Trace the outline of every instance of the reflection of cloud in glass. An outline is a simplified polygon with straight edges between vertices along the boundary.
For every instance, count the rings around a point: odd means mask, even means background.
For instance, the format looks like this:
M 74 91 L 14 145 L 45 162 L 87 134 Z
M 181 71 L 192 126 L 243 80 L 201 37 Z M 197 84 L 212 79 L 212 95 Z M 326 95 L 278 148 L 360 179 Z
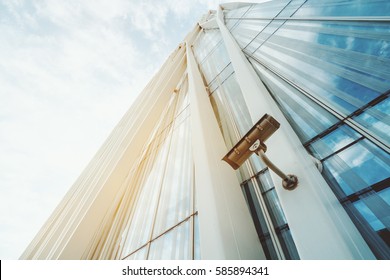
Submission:
M 360 115 L 354 118 L 358 122 L 368 129 L 372 131 L 384 139 L 390 142 L 390 98 L 387 99 L 378 104 L 373 107 L 368 109 Z
M 382 62 L 375 59 L 373 55 L 378 55 L 378 50 L 383 47 L 382 35 L 387 32 L 373 24 L 359 25 L 352 23 L 346 23 L 310 22 L 289 22 L 282 27 L 255 54 L 264 61 L 270 60 L 270 65 L 279 64 L 279 71 L 285 72 L 289 78 L 314 95 L 328 101 L 338 110 L 347 114 L 351 113 L 376 97 L 383 91 L 388 88 L 388 83 L 383 82 L 390 79 L 384 72 L 371 71 L 375 69 L 381 69 Z M 290 43 L 286 47 L 285 43 L 287 39 Z M 370 34 L 369 38 L 365 38 L 366 34 Z
M 345 195 L 349 195 L 355 192 L 356 186 L 354 190 L 352 190 L 352 189 L 348 183 L 343 179 L 344 174 L 343 172 L 343 168 L 340 168 L 335 162 L 334 158 L 332 158 L 324 162 L 324 167 L 331 175 L 336 181 L 339 186 L 344 193 Z
M 365 124 L 366 127 L 370 128 L 377 133 L 378 133 L 385 139 L 390 137 L 389 133 L 390 129 L 390 126 L 387 124 L 378 120 L 372 116 L 367 113 L 365 113 L 355 119 L 364 124 Z
M 390 160 L 389 155 L 365 139 L 359 142 L 324 161 L 324 167 L 328 170 L 330 175 L 335 178 L 340 188 L 344 191 L 346 195 L 349 195 L 381 181 L 389 177 L 390 175 Z
M 339 153 L 338 156 L 361 178 L 369 185 L 375 184 L 376 183 L 387 178 L 390 174 L 390 169 L 388 163 L 383 162 L 380 158 L 374 156 L 373 150 L 368 150 L 367 148 L 378 149 L 377 147 L 371 144 L 366 140 L 362 140 L 349 148 Z M 376 151 L 376 153 L 385 153 L 380 151 Z
M 317 154 L 322 158 L 323 158 L 353 142 L 355 140 L 362 136 L 348 126 L 344 125 L 317 141 L 312 143 L 311 147 L 315 152 Z
M 389 15 L 390 11 L 390 3 L 386 0 L 380 1 L 326 1 L 322 2 L 316 1 L 307 1 L 295 14 L 296 17 L 319 16 L 385 16 Z M 337 5 L 334 3 L 337 2 Z
M 355 39 L 352 37 L 347 37 L 346 42 L 346 49 L 348 49 L 348 50 L 352 49 L 354 42 Z
M 312 67 L 305 65 L 295 61 L 288 63 L 302 71 L 303 70 L 315 80 L 319 80 L 318 84 L 320 88 L 326 88 L 330 95 L 323 94 L 308 83 L 304 82 L 303 85 L 310 88 L 314 94 L 323 96 L 342 111 L 349 113 L 354 111 L 379 95 L 379 93 L 388 89 L 388 83 L 383 82 L 390 79 L 389 75 L 384 71 L 378 73 L 372 70 L 383 68 L 383 63 L 373 58 L 375 56 L 380 56 L 384 54 L 389 44 L 381 38 L 389 32 L 378 23 L 373 24 L 351 23 L 338 23 L 318 22 L 313 23 L 295 22 L 290 23 L 286 23 L 276 34 L 294 41 L 294 49 L 312 57 L 319 58 L 325 62 L 321 64 L 312 63 Z M 315 51 L 314 45 L 321 46 Z M 352 55 L 348 60 L 349 53 Z M 306 60 L 310 57 L 299 60 Z M 305 77 L 302 75 L 301 80 Z
M 345 153 L 346 160 L 350 161 L 352 165 L 357 167 L 362 165 L 366 162 L 371 158 L 373 157 L 371 153 L 370 153 L 366 150 L 362 151 L 359 153 L 356 152 L 358 151 L 354 151 L 354 153 L 351 149 L 348 154 L 348 152 Z
M 388 42 L 384 41 L 383 40 L 383 44 L 382 42 L 379 52 L 379 55 L 385 57 L 390 57 L 390 44 Z

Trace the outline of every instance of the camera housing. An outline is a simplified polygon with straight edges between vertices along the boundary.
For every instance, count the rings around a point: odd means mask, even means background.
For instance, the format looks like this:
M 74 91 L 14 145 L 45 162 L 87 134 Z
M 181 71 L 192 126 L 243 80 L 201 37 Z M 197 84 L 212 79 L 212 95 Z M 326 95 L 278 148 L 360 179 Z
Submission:
M 265 114 L 245 135 L 224 157 L 223 160 L 227 162 L 233 169 L 237 169 L 255 152 L 259 149 L 262 149 L 266 153 L 266 146 L 264 143 L 280 126 L 279 122 L 271 116 L 267 114 Z
M 222 160 L 226 161 L 231 167 L 236 170 L 254 153 L 258 155 L 266 165 L 282 179 L 282 185 L 285 190 L 294 190 L 298 185 L 298 179 L 296 175 L 290 174 L 286 174 L 277 167 L 265 154 L 267 148 L 264 142 L 280 127 L 280 123 L 270 115 L 266 114 L 245 134 L 245 135 L 224 157 Z

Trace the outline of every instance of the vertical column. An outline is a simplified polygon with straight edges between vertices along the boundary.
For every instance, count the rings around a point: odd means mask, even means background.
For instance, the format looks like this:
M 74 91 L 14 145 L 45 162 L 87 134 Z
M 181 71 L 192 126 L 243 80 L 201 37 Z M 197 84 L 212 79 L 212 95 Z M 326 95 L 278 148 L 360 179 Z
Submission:
M 187 43 L 187 67 L 189 83 L 193 152 L 195 167 L 195 186 L 197 205 L 199 213 L 200 247 L 202 259 L 265 259 L 261 246 L 243 196 L 241 192 L 239 183 L 234 171 L 221 160 L 227 150 L 216 120 L 208 95 L 206 91 L 190 46 Z
M 281 123 L 281 127 L 267 142 L 267 156 L 279 167 L 285 172 L 297 175 L 299 179 L 299 184 L 296 190 L 290 191 L 284 190 L 281 185 L 282 180 L 271 171 L 271 175 L 276 186 L 276 190 L 280 200 L 301 259 L 370 259 L 374 258 L 371 251 L 315 166 L 293 130 L 263 84 L 224 23 L 223 13 L 220 6 L 216 19 L 235 72 L 237 80 L 249 110 L 253 123 L 257 122 L 265 113 L 272 115 Z

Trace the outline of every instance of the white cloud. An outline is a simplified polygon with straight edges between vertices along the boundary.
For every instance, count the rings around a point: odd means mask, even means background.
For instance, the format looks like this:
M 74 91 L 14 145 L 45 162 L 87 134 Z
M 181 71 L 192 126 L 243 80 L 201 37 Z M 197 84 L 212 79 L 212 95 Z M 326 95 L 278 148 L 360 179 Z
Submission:
M 132 24 L 134 28 L 144 33 L 148 38 L 152 38 L 158 36 L 162 33 L 163 29 L 166 28 L 166 24 L 168 9 L 163 1 L 152 1 L 142 1 L 137 9 L 133 10 L 135 11 L 129 15 Z

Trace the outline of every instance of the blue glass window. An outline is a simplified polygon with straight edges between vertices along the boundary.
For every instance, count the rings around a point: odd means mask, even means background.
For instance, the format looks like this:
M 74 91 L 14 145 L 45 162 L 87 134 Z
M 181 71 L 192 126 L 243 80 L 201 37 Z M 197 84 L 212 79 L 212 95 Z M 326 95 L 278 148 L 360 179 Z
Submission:
M 266 70 L 254 60 L 250 60 L 254 66 L 255 69 L 272 94 L 276 99 L 280 107 L 282 107 L 286 117 L 302 141 L 305 142 L 327 129 L 339 121 L 336 118 L 326 110 L 304 95 L 295 88 L 291 86 L 275 75 Z
M 282 209 L 272 180 L 268 169 L 264 169 L 257 174 L 256 177 L 257 184 L 253 184 L 251 180 L 249 180 L 242 184 L 243 189 L 246 199 L 251 211 L 253 219 L 267 259 L 278 259 L 274 246 L 272 242 L 267 224 L 263 213 L 261 209 L 259 198 L 260 192 L 264 201 L 270 217 L 272 221 L 273 229 L 276 234 L 282 249 L 284 255 L 286 259 L 299 259 L 299 256 L 284 214 Z
M 378 193 L 379 196 L 389 205 L 390 205 L 390 188 L 388 188 Z
M 373 132 L 373 133 L 377 135 L 389 143 L 390 143 L 390 99 L 388 96 L 385 100 L 372 107 L 367 109 L 361 114 L 354 118 L 357 122 Z
M 317 158 L 322 159 L 339 150 L 350 144 L 362 136 L 348 126 L 344 125 L 341 127 L 326 135 L 320 139 L 312 143 L 310 148 L 313 153 Z
M 296 17 L 319 16 L 388 16 L 390 13 L 390 3 L 386 0 L 371 0 L 367 1 L 345 0 L 330 0 L 324 1 L 312 0 L 308 0 L 298 11 L 295 15 Z
M 365 23 L 359 22 L 299 21 L 288 21 L 281 25 L 283 21 L 274 20 L 266 29 L 260 29 L 260 34 L 243 50 L 247 55 L 253 58 L 264 66 L 324 103 L 337 112 L 344 115 L 349 115 L 361 108 L 365 105 L 378 97 L 390 88 L 390 30 L 387 24 L 378 22 L 371 22 Z M 242 26 L 251 29 L 257 25 L 249 21 Z M 243 48 L 247 41 L 242 41 L 240 37 L 236 35 L 236 39 Z M 270 33 L 266 32 L 271 26 L 275 27 Z
M 313 155 L 322 160 L 324 169 L 323 173 L 335 193 L 353 219 L 371 248 L 378 258 L 385 259 L 390 258 L 390 234 L 389 230 L 390 226 L 390 155 L 378 147 L 358 133 L 346 125 L 342 125 L 319 139 L 312 142 L 309 148 Z
M 389 205 L 390 187 L 384 190 L 377 193 L 373 192 L 363 195 L 361 195 L 359 200 L 353 203 L 353 205 L 357 211 L 356 214 L 361 216 L 360 221 L 369 225 L 369 226 L 384 242 L 382 249 L 390 250 L 390 203 Z
M 260 240 L 265 255 L 267 259 L 278 259 L 278 256 L 276 252 L 275 247 L 271 239 L 268 227 L 262 210 L 259 202 L 257 196 L 254 186 L 250 180 L 243 184 L 242 189 L 251 213 L 252 218 L 254 222 L 256 230 Z
M 235 125 L 242 136 L 252 127 L 252 121 L 245 101 L 240 88 L 236 80 L 235 74 L 231 74 L 213 93 L 213 98 L 216 100 L 214 109 L 219 117 L 220 121 L 224 121 L 225 119 L 226 127 L 224 133 L 226 143 L 229 148 L 231 144 L 227 140 L 227 136 L 230 135 L 235 142 L 239 140 L 235 135 Z M 231 133 L 227 132 L 230 131 Z
M 390 155 L 386 153 L 370 142 L 368 140 L 364 139 L 344 150 L 329 158 L 323 162 L 326 174 L 330 177 L 333 183 L 339 186 L 346 195 L 349 195 L 390 177 Z
M 367 222 L 369 223 L 373 230 L 377 231 L 381 230 L 385 228 L 385 226 L 378 218 L 363 201 L 360 200 L 354 203 L 354 207 L 357 209 Z

